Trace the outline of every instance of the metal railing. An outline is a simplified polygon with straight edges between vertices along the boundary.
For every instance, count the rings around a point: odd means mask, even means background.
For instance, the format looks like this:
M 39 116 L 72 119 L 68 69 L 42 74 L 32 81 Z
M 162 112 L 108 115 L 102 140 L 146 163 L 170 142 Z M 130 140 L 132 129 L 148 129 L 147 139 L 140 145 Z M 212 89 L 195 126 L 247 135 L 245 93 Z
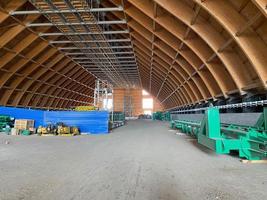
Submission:
M 171 114 L 185 113 L 192 112 L 199 112 L 204 111 L 211 107 L 213 107 L 219 109 L 227 109 L 242 108 L 251 107 L 262 106 L 266 106 L 267 104 L 267 100 L 263 100 L 259 101 L 245 102 L 240 103 L 232 104 L 217 106 L 211 106 L 200 108 L 191 109 L 181 108 L 175 108 L 180 110 L 175 111 L 171 111 Z

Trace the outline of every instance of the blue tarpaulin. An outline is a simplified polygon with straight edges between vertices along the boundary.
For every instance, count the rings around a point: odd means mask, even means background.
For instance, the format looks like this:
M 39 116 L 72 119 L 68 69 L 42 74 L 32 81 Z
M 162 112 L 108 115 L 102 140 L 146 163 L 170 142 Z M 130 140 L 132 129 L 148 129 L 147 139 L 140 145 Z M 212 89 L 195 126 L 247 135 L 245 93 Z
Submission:
M 65 111 L 51 111 L 49 112 L 44 112 L 44 120 L 45 124 L 53 122 L 53 123 L 62 122 L 67 125 L 79 127 L 80 131 L 85 134 L 86 133 L 98 134 L 101 133 L 108 133 L 108 127 L 109 113 L 106 111 L 91 111 L 85 112 Z
M 49 111 L 30 109 L 19 108 L 9 107 L 0 107 L 0 115 L 9 115 L 17 119 L 31 119 L 35 120 L 35 126 L 36 128 L 41 125 L 46 125 L 50 123 L 56 124 L 58 122 L 62 122 L 69 126 L 77 126 L 83 134 L 104 134 L 108 133 L 108 127 L 109 113 L 106 111 L 90 111 L 86 112 L 66 111 Z
M 31 119 L 35 120 L 34 123 L 35 127 L 37 127 L 41 125 L 43 125 L 44 122 L 43 117 L 44 111 L 42 110 L 26 109 L 22 108 L 8 107 L 0 107 L 0 115 L 8 115 L 15 118 L 16 119 Z

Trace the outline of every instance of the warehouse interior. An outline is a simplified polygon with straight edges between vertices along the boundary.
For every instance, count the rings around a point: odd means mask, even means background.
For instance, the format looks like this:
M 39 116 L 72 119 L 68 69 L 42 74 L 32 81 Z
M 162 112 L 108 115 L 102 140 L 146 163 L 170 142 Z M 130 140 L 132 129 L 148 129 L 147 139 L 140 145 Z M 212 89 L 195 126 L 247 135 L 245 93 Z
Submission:
M 86 199 L 105 200 L 137 199 L 142 200 L 168 200 L 207 199 L 212 200 L 267 199 L 267 40 L 267 0 L 0 0 L 0 200 L 47 199 L 82 200 Z

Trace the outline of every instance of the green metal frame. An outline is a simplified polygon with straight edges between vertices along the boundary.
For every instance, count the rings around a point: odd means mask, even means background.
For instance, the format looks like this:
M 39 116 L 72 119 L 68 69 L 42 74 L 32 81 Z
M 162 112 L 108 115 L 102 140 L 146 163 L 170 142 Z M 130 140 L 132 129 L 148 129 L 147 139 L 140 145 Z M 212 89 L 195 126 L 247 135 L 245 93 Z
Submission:
M 11 116 L 5 115 L 0 115 L 0 132 L 3 132 L 8 134 L 10 132 L 11 128 L 10 129 L 11 125 L 13 128 L 13 118 L 9 117 Z
M 124 122 L 125 120 L 125 114 L 122 112 L 114 112 L 112 113 L 110 113 L 109 117 L 111 122 L 113 118 L 113 121 L 118 122 L 116 121 L 120 121 Z M 111 115 L 113 114 L 113 116 Z
M 153 121 L 154 120 L 167 121 L 171 121 L 171 116 L 170 112 L 165 112 L 157 111 L 159 112 L 154 112 L 152 116 Z
M 209 108 L 206 112 L 204 117 L 201 122 L 197 122 L 182 120 L 177 120 L 171 121 L 171 127 L 179 129 L 183 132 L 197 137 L 198 143 L 199 143 L 214 151 L 218 154 L 228 154 L 232 151 L 238 151 L 241 158 L 245 158 L 249 160 L 254 160 L 267 159 L 267 108 L 265 108 L 257 123 L 252 127 L 246 126 L 242 126 L 230 124 L 222 124 L 220 121 L 220 114 L 218 109 L 214 108 Z

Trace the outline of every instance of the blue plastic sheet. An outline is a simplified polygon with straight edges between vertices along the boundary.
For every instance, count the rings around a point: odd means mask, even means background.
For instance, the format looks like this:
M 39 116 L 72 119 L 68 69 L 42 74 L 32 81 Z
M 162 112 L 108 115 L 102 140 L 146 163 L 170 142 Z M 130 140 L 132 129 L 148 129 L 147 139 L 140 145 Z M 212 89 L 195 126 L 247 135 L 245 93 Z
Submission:
M 0 107 L 0 115 L 8 115 L 15 118 L 16 119 L 31 119 L 35 120 L 34 125 L 36 129 L 39 126 L 44 124 L 43 118 L 44 112 L 43 110 L 27 109 L 22 108 L 8 107 Z
M 35 120 L 35 126 L 36 128 L 41 125 L 46 125 L 50 123 L 56 124 L 58 122 L 62 122 L 69 126 L 77 126 L 83 134 L 104 134 L 108 133 L 108 129 L 109 113 L 106 111 L 91 111 L 87 112 L 65 111 L 47 111 L 31 109 L 27 109 L 10 107 L 0 107 L 0 114 L 6 115 L 10 115 L 16 119 L 31 119 Z
M 53 122 L 53 123 L 62 122 L 67 125 L 72 126 L 77 126 L 83 134 L 101 134 L 108 133 L 108 127 L 109 113 L 105 111 L 91 111 L 85 112 L 65 111 L 52 111 L 48 112 L 44 112 L 44 120 L 45 124 Z

